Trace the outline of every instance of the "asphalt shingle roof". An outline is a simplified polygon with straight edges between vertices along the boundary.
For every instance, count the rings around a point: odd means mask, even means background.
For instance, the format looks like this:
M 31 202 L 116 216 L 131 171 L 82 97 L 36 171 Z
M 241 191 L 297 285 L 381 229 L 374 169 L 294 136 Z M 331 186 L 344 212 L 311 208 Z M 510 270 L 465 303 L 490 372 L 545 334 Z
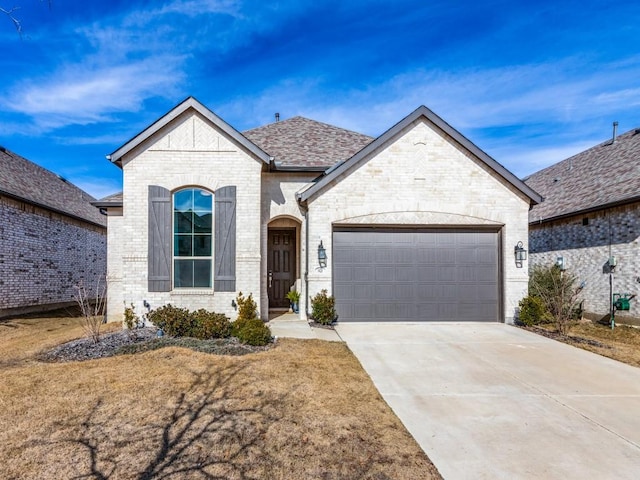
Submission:
M 533 174 L 524 180 L 526 184 L 543 196 L 545 200 L 532 208 L 528 217 L 531 223 L 618 203 L 640 199 L 640 129 L 635 129 L 618 136 L 615 142 L 610 139 L 596 146 Z
M 42 207 L 102 226 L 106 226 L 106 217 L 100 213 L 98 209 L 89 203 L 95 199 L 79 188 L 59 176 L 8 150 L 0 147 L 0 193 L 4 193 Z
M 277 122 L 243 132 L 244 136 L 275 158 L 276 162 L 285 166 L 308 167 L 330 167 L 340 161 L 348 159 L 372 141 L 372 137 L 298 116 L 289 119 Z

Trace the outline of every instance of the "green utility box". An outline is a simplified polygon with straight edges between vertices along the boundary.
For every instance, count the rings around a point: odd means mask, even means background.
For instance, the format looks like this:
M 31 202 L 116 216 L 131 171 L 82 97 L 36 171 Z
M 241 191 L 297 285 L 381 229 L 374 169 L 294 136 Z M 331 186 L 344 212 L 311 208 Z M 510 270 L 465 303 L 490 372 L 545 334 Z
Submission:
M 626 311 L 630 310 L 630 300 L 636 295 L 627 294 L 613 293 L 613 304 L 615 309 L 619 311 Z

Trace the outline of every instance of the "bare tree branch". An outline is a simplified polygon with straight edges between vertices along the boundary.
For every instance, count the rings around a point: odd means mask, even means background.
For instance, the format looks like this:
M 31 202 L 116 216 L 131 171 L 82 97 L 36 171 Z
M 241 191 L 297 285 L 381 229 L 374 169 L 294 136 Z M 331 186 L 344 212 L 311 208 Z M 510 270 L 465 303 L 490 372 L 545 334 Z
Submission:
M 22 38 L 23 29 L 22 24 L 20 20 L 15 14 L 16 11 L 20 10 L 21 7 L 17 6 L 12 6 L 14 7 L 8 8 L 0 7 L 0 13 L 6 15 L 13 24 L 17 32 L 20 36 Z M 52 0 L 47 0 L 49 10 L 53 9 L 52 8 Z M 40 0 L 41 4 L 45 0 Z
M 13 8 L 7 9 L 0 7 L 0 13 L 2 13 L 6 15 L 14 25 L 19 35 L 22 36 L 22 26 L 20 21 L 14 16 L 14 12 L 15 12 L 20 9 L 20 7 L 14 6 Z

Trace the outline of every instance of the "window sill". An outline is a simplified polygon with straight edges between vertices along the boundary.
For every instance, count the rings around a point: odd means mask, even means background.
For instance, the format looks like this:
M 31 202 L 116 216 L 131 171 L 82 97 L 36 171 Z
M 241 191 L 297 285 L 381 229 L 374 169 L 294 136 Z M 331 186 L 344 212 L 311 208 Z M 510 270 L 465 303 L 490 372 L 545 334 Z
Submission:
M 201 295 L 214 295 L 213 289 L 175 289 L 170 292 L 170 296 L 180 296 Z

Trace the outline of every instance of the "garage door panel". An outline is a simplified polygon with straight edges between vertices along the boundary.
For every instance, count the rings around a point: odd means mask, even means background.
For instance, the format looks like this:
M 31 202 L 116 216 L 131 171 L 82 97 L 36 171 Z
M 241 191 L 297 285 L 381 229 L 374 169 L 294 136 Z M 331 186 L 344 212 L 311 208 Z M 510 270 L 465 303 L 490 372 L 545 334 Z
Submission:
M 373 278 L 377 281 L 384 282 L 384 281 L 393 280 L 395 269 L 393 266 L 375 266 L 375 273 Z
M 418 272 L 417 268 L 411 265 L 404 265 L 395 267 L 394 272 L 394 280 L 400 282 L 415 281 L 418 277 Z
M 352 273 L 353 279 L 357 282 L 365 281 L 369 281 L 374 278 L 375 272 L 375 267 L 371 265 L 366 265 L 362 266 L 352 266 Z
M 353 286 L 353 299 L 358 300 L 367 300 L 371 298 L 375 295 L 375 286 L 372 284 L 361 284 Z
M 415 249 L 411 248 L 401 247 L 397 247 L 393 252 L 393 260 L 395 263 L 406 264 L 412 265 L 415 261 Z
M 479 264 L 490 264 L 492 265 L 497 263 L 497 252 L 493 249 L 486 247 L 478 247 L 478 251 L 477 260 Z
M 377 283 L 374 288 L 376 300 L 377 298 L 378 303 L 383 303 L 396 300 L 396 294 L 395 287 L 393 283 Z
M 468 265 L 462 266 L 456 266 L 454 270 L 455 272 L 455 280 L 459 283 L 472 282 L 476 282 L 478 278 L 478 273 L 476 268 L 472 268 L 472 266 Z
M 434 248 L 430 248 L 420 247 L 415 250 L 414 259 L 418 265 L 433 265 L 437 264 L 437 250 Z
M 477 256 L 478 250 L 474 247 L 470 248 L 459 249 L 456 253 L 456 264 L 476 264 L 477 260 Z
M 445 266 L 439 266 L 437 269 L 437 274 L 434 279 L 443 282 L 448 282 L 456 280 L 456 274 L 455 267 Z
M 493 285 L 481 285 L 481 284 L 477 286 L 478 295 L 478 299 L 483 299 L 487 301 L 497 302 L 499 297 L 498 293 Z
M 499 313 L 499 251 L 498 232 L 435 229 L 354 229 L 354 231 L 334 231 L 334 293 L 340 321 L 497 321 Z

